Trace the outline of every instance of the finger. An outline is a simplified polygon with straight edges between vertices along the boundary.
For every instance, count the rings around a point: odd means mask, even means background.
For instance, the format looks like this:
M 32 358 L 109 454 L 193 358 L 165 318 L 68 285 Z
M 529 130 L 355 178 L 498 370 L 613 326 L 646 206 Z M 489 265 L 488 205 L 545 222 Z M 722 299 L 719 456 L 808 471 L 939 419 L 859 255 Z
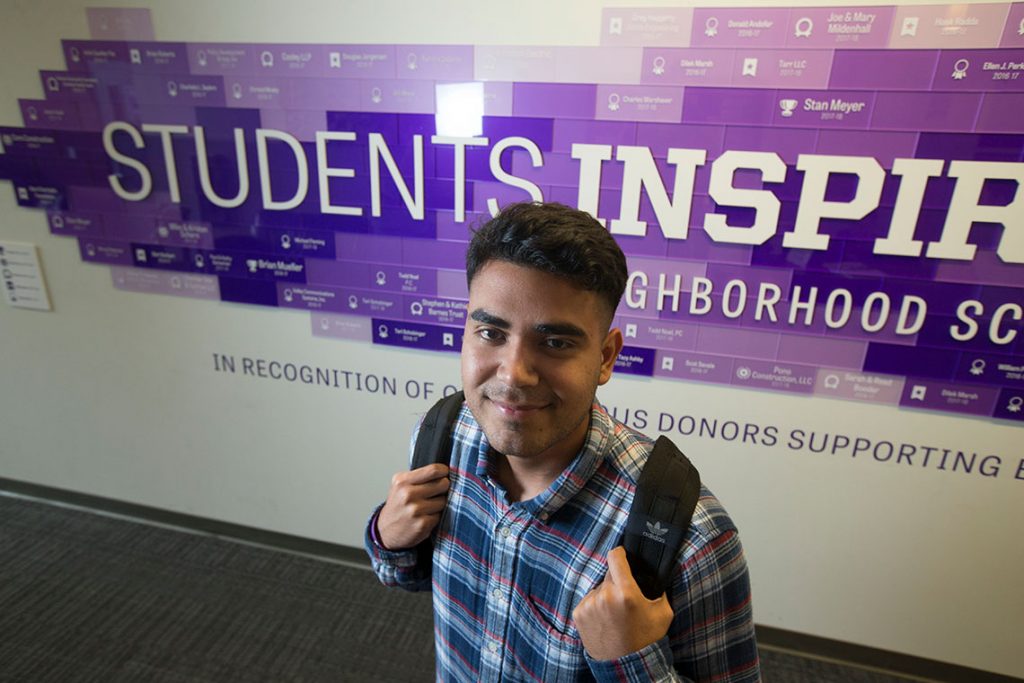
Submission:
M 449 471 L 448 466 L 438 463 L 434 463 L 423 467 L 408 471 L 406 474 L 406 481 L 411 484 L 420 484 L 425 483 L 446 477 Z
M 610 584 L 628 586 L 630 583 L 635 584 L 628 562 L 625 550 L 622 546 L 618 546 L 609 551 L 606 559 L 608 567 L 606 579 Z

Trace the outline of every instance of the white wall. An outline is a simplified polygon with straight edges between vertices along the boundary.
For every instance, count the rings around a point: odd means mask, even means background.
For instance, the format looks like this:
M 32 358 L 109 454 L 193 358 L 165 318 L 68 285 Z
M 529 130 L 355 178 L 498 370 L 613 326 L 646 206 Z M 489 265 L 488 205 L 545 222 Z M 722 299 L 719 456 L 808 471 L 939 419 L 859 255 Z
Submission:
M 364 518 L 384 493 L 391 472 L 405 466 L 408 429 L 427 402 L 214 373 L 213 353 L 276 359 L 431 382 L 458 383 L 458 359 L 314 338 L 305 313 L 121 292 L 112 287 L 109 269 L 81 262 L 74 240 L 49 236 L 43 213 L 17 208 L 7 183 L 0 183 L 0 238 L 38 243 L 55 307 L 51 314 L 0 307 L 0 476 L 23 480 L 349 545 L 360 545 Z M 1024 676 L 1019 654 L 1024 624 L 1024 597 L 1019 578 L 1024 552 L 1019 536 L 1024 484 L 1007 471 L 994 478 L 743 444 L 677 437 L 740 525 L 753 575 L 758 623 L 1013 675 Z M 567 45 L 596 43 L 601 5 L 590 2 L 406 2 L 157 2 L 130 2 L 129 6 L 151 6 L 158 40 L 198 41 L 501 43 Z M 783 433 L 795 428 L 935 445 L 1000 455 L 1009 471 L 1024 454 L 1020 428 L 967 418 L 694 384 L 619 377 L 601 395 L 610 406 L 664 412 L 777 425 Z M 0 125 L 21 125 L 16 98 L 42 96 L 37 70 L 63 68 L 59 39 L 88 37 L 83 1 L 18 2 L 1 9 L 0 36 L 7 57 L 0 63 Z M 649 1 L 612 4 L 645 6 L 668 4 Z

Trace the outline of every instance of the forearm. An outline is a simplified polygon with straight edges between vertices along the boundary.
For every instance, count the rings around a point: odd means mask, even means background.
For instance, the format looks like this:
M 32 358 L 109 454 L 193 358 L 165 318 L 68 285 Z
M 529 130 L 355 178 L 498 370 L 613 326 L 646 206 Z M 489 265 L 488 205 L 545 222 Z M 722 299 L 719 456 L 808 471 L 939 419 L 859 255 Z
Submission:
M 380 541 L 376 529 L 377 520 L 380 510 L 379 506 L 368 520 L 364 536 L 364 546 L 370 559 L 374 571 L 381 583 L 390 587 L 398 587 L 411 591 L 431 590 L 430 565 L 423 566 L 417 548 L 398 550 L 387 550 Z

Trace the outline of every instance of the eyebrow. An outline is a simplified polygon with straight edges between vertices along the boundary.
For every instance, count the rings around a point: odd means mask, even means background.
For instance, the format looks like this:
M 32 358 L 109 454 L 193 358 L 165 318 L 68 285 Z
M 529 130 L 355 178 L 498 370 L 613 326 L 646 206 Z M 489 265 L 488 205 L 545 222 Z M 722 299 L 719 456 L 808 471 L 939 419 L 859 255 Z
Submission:
M 536 333 L 572 337 L 587 337 L 586 332 L 578 326 L 571 323 L 558 322 L 542 323 L 534 325 L 533 329 Z M 470 319 L 505 330 L 510 329 L 511 325 L 507 320 L 489 313 L 483 309 L 479 308 L 470 313 Z

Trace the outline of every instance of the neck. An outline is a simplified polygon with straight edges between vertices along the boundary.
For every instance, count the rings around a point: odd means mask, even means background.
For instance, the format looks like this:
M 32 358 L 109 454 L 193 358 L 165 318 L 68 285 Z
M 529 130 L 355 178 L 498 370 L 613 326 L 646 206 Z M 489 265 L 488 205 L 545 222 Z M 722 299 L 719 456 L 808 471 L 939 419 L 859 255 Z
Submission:
M 575 456 L 579 448 L 559 458 L 525 458 L 495 453 L 495 478 L 506 490 L 510 502 L 518 502 L 531 499 L 541 494 L 559 477 Z

